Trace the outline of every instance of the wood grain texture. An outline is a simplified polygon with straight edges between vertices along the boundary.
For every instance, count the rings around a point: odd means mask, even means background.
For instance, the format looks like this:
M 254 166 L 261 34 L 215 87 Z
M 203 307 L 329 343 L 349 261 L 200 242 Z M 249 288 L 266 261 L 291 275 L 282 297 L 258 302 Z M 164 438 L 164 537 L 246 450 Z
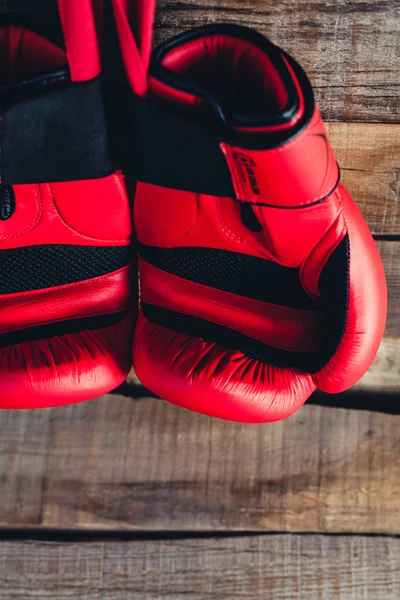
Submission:
M 250 26 L 258 30 L 295 57 L 307 72 L 315 88 L 317 98 L 324 117 L 328 120 L 390 122 L 398 122 L 400 110 L 398 99 L 400 60 L 400 23 L 399 4 L 392 0 L 384 0 L 372 2 L 339 0 L 326 2 L 314 0 L 206 0 L 159 0 L 156 28 L 156 42 L 164 40 L 180 32 L 196 26 L 222 21 Z
M 372 365 L 365 375 L 354 387 L 356 390 L 368 392 L 377 392 L 381 391 L 399 393 L 399 405 L 400 403 L 400 337 L 395 338 L 385 337 L 382 341 L 379 351 Z
M 145 398 L 136 401 L 112 395 L 79 405 L 36 411 L 4 411 L 0 413 L 0 527 L 44 527 L 118 530 L 241 531 L 292 531 L 400 533 L 400 417 L 370 412 L 306 406 L 288 420 L 270 425 L 250 425 L 225 422 L 185 411 L 160 400 Z
M 400 241 L 378 241 L 377 245 L 383 261 L 386 275 L 388 290 L 388 313 L 386 331 L 387 336 L 400 336 Z
M 400 125 L 363 124 L 359 123 L 327 123 L 326 127 L 341 170 L 342 182 L 353 196 L 374 234 L 400 234 Z
M 144 600 L 209 600 L 213 598 L 220 600 L 382 600 L 397 600 L 400 596 L 400 540 L 390 538 L 340 537 L 288 535 L 268 535 L 249 537 L 182 540 L 78 543 L 4 542 L 0 545 L 0 578 L 2 582 L 0 600 L 67 600 L 78 598 L 82 600 L 127 600 L 133 598 Z

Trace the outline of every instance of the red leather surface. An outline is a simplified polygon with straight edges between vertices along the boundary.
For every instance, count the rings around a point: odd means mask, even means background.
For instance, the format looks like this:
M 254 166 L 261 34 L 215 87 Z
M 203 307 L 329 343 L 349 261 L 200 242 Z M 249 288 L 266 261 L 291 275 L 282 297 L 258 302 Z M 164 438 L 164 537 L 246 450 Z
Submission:
M 324 321 L 323 313 L 314 311 L 298 310 L 247 298 L 188 281 L 160 270 L 140 259 L 139 264 L 141 276 L 142 302 L 195 316 L 229 328 L 255 339 L 282 349 L 305 352 L 316 349 L 322 340 Z
M 133 362 L 136 373 L 145 386 L 164 399 L 188 409 L 212 416 L 229 420 L 255 423 L 276 421 L 289 416 L 299 409 L 315 389 L 312 376 L 293 369 L 281 369 L 262 364 L 245 356 L 238 351 L 227 350 L 213 343 L 174 332 L 153 324 L 146 320 L 140 310 L 135 336 Z
M 122 54 L 128 79 L 133 91 L 139 96 L 145 96 L 147 92 L 148 82 L 148 70 L 151 50 L 154 22 L 155 0 L 137 0 L 133 2 L 130 0 L 112 0 L 115 20 Z
M 97 26 L 94 15 L 92 0 L 58 0 L 58 4 L 69 66 L 72 81 L 81 82 L 90 80 L 98 76 L 101 71 L 101 66 L 99 48 L 97 33 Z
M 252 150 L 233 147 L 225 143 L 221 144 L 221 148 L 226 157 L 234 185 L 237 199 L 246 202 L 261 203 L 282 208 L 299 207 L 313 204 L 329 195 L 338 181 L 339 174 L 337 164 L 328 140 L 326 132 L 319 114 L 318 109 L 314 114 L 312 121 L 303 133 L 280 147 L 268 150 Z
M 341 215 L 339 198 L 334 194 L 325 201 L 305 210 L 284 210 L 272 207 L 252 207 L 263 230 L 255 232 L 248 229 L 241 218 L 241 204 L 229 198 L 222 198 L 169 189 L 147 184 L 138 183 L 134 207 L 134 219 L 139 241 L 147 245 L 169 248 L 178 247 L 207 247 L 230 251 L 271 260 L 288 267 L 299 267 L 332 227 L 340 236 L 345 230 L 344 221 Z
M 84 318 L 117 313 L 128 309 L 128 305 L 130 294 L 130 268 L 126 267 L 113 273 L 89 280 L 57 287 L 0 296 L 0 335 L 5 333 L 35 326 L 61 322 L 66 320 Z
M 65 52 L 47 40 L 34 33 L 15 26 L 6 27 L 0 28 L 0 84 L 14 83 L 24 79 L 44 72 L 49 69 L 57 66 L 66 64 L 66 57 Z
M 314 375 L 296 369 L 272 367 L 215 343 L 173 331 L 148 321 L 140 311 L 135 338 L 133 361 L 136 372 L 143 384 L 161 397 L 186 408 L 226 419 L 254 422 L 271 421 L 287 417 L 300 407 L 317 386 L 330 393 L 345 390 L 360 378 L 372 362 L 383 334 L 386 316 L 386 287 L 382 263 L 368 228 L 354 202 L 344 188 L 337 184 L 338 169 L 319 114 L 316 108 L 310 123 L 301 133 L 275 149 L 255 150 L 223 144 L 222 148 L 228 161 L 238 198 L 249 203 L 258 227 L 251 230 L 243 220 L 241 203 L 236 200 L 161 188 L 146 184 L 138 184 L 134 208 L 134 220 L 139 242 L 160 248 L 212 248 L 258 257 L 286 267 L 299 267 L 299 280 L 305 292 L 313 298 L 320 297 L 319 281 L 325 265 L 347 233 L 350 245 L 349 306 L 344 335 L 336 352 L 323 369 Z M 322 346 L 329 331 L 327 316 L 278 307 L 183 280 L 140 261 L 142 302 L 222 325 L 280 349 L 305 351 Z M 214 41 L 208 38 L 185 43 L 164 58 L 163 64 L 180 76 L 205 87 L 208 93 L 215 91 L 219 102 L 235 103 L 218 88 L 218 76 L 224 81 L 231 76 L 230 91 L 246 76 L 240 56 L 247 53 L 255 80 L 259 84 L 265 76 L 272 81 L 268 87 L 250 87 L 248 92 L 257 90 L 265 100 L 266 110 L 272 106 L 271 94 L 275 94 L 276 106 L 280 106 L 280 95 L 267 61 L 241 41 L 236 44 L 216 34 Z M 204 106 L 198 99 L 152 80 L 151 93 L 166 101 L 202 110 Z M 337 276 L 339 281 L 347 271 L 344 259 Z M 261 100 L 249 98 L 248 107 L 258 106 Z M 265 135 L 265 128 L 246 130 Z M 305 110 L 300 101 L 299 111 Z
M 13 185 L 16 199 L 16 210 L 12 218 L 6 221 L 0 221 L 0 250 L 45 244 L 72 244 L 102 246 L 127 245 L 132 227 L 123 179 L 121 175 L 115 174 L 105 178 L 94 180 L 66 182 L 62 183 Z
M 132 331 L 133 315 L 129 314 L 121 323 L 107 328 L 67 335 L 58 336 L 50 339 L 28 342 L 9 347 L 0 348 L 0 370 L 1 376 L 0 409 L 17 409 L 42 408 L 92 399 L 106 393 L 120 385 L 126 378 L 131 366 L 130 351 L 132 343 Z
M 387 291 L 386 280 L 382 261 L 371 234 L 357 206 L 345 188 L 341 187 L 340 192 L 343 210 L 350 239 L 350 293 L 348 317 L 344 335 L 340 345 L 333 357 L 322 371 L 314 376 L 315 383 L 321 390 L 331 393 L 336 393 L 346 390 L 357 382 L 369 368 L 377 352 L 385 330 L 387 310 Z
M 0 347 L 0 408 L 34 408 L 81 401 L 106 393 L 121 384 L 130 370 L 133 324 L 136 314 L 136 289 L 131 264 L 124 268 L 95 278 L 61 286 L 0 296 L 0 335 L 14 332 L 23 330 L 47 325 L 47 338 Z M 108 246 L 130 246 L 132 227 L 130 208 L 122 175 L 117 173 L 103 179 L 13 186 L 15 198 L 15 212 L 6 220 L 0 220 L 0 252 L 43 245 Z M 59 0 L 60 9 L 72 79 L 77 82 L 91 79 L 100 73 L 97 37 L 90 0 Z M 65 54 L 37 35 L 14 28 L 1 30 L 0 37 L 1 61 L 5 63 L 3 70 L 5 81 L 17 81 L 65 62 Z M 114 325 L 86 331 L 86 318 L 112 315 L 127 312 L 126 319 Z M 81 319 L 81 332 L 51 336 L 51 326 L 73 320 L 76 328 Z M 101 29 L 101 17 L 96 25 Z
M 374 358 L 384 331 L 387 305 L 385 277 L 380 257 L 368 228 L 353 200 L 340 184 L 337 188 L 338 170 L 319 112 L 316 108 L 311 121 L 302 133 L 278 148 L 263 150 L 250 150 L 223 144 L 222 149 L 228 161 L 238 198 L 249 203 L 260 228 L 253 232 L 245 224 L 240 203 L 232 199 L 197 194 L 138 183 L 134 208 L 134 220 L 139 242 L 161 248 L 213 248 L 262 258 L 286 267 L 298 267 L 301 286 L 312 297 L 320 297 L 319 278 L 329 258 L 347 233 L 350 241 L 350 287 L 349 310 L 343 339 L 333 357 L 321 371 L 314 375 L 290 368 L 277 368 L 259 362 L 215 343 L 175 332 L 150 322 L 140 313 L 136 331 L 133 360 L 136 373 L 144 385 L 163 398 L 189 409 L 226 419 L 254 422 L 271 421 L 284 418 L 299 408 L 317 386 L 326 392 L 337 392 L 349 388 L 364 374 Z M 142 300 L 147 303 L 219 324 L 280 349 L 308 351 L 319 347 L 327 334 L 327 324 L 322 314 L 288 309 L 257 301 L 188 281 L 155 268 L 142 260 L 140 264 Z M 264 93 L 268 97 L 277 86 L 267 61 L 245 46 L 247 42 L 236 43 L 217 35 L 215 41 L 209 38 L 183 44 L 164 58 L 163 65 L 193 82 L 195 75 L 211 92 L 220 72 L 223 79 L 230 68 L 233 88 L 243 75 L 240 56 L 247 52 L 255 71 L 259 68 L 270 82 Z M 193 110 L 203 110 L 202 101 L 178 89 L 169 88 L 152 78 L 150 91 L 165 101 L 192 106 Z M 245 130 L 265 134 L 265 128 Z M 280 91 L 275 99 L 279 106 Z M 305 108 L 300 101 L 299 112 Z

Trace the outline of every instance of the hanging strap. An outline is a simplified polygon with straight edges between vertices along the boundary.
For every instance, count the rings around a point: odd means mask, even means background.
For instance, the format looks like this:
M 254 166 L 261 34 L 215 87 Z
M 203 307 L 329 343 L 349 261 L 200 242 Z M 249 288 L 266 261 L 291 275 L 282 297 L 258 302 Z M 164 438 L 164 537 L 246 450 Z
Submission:
M 81 82 L 93 79 L 99 75 L 101 71 L 101 65 L 98 38 L 98 32 L 97 28 L 100 24 L 100 20 L 102 12 L 102 0 L 58 0 L 58 5 L 71 77 L 72 82 Z M 99 21 L 96 22 L 95 14 L 99 16 Z
M 103 0 L 57 0 L 70 72 L 70 79 L 66 70 L 40 76 L 41 93 L 26 84 L 20 86 L 25 91 L 20 99 L 6 108 L 0 116 L 0 184 L 19 184 L 94 179 L 108 176 L 116 170 L 110 158 L 108 132 L 104 108 L 98 37 L 102 27 L 103 16 L 102 12 Z
M 141 97 L 145 97 L 147 90 L 148 71 L 150 59 L 154 24 L 154 17 L 156 4 L 156 0 L 112 0 L 113 11 L 118 34 L 123 59 L 128 80 L 134 93 Z

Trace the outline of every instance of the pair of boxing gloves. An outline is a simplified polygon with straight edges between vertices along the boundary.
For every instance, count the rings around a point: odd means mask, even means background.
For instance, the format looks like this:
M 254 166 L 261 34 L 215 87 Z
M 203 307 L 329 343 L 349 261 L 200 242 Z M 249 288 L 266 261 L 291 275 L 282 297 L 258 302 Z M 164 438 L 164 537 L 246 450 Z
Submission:
M 183 407 L 232 421 L 265 422 L 285 418 L 298 409 L 316 388 L 333 394 L 349 388 L 366 372 L 376 353 L 385 328 L 387 291 L 381 259 L 365 221 L 340 180 L 340 174 L 307 77 L 295 60 L 257 33 L 243 27 L 218 24 L 189 31 L 164 44 L 151 55 L 152 4 L 138 3 L 134 26 L 125 2 L 113 1 L 113 21 L 126 81 L 117 85 L 108 77 L 103 74 L 99 40 L 110 15 L 94 12 L 90 0 L 59 0 L 62 37 L 27 20 L 4 14 L 0 23 L 0 104 L 2 113 L 0 183 L 0 408 L 45 407 L 89 399 L 111 391 L 124 381 L 132 365 L 143 384 L 157 395 Z M 136 182 L 127 186 L 126 175 Z

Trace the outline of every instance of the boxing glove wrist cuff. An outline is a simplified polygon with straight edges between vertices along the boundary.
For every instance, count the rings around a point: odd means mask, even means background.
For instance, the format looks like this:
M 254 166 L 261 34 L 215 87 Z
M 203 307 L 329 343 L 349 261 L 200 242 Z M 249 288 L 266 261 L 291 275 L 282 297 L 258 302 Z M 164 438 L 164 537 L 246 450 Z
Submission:
M 100 77 L 96 76 L 90 80 L 73 82 L 71 67 L 66 64 L 46 71 L 28 79 L 24 77 L 17 81 L 0 80 L 1 112 L 0 147 L 1 152 L 0 173 L 0 184 L 17 184 L 81 180 L 105 177 L 116 171 L 109 158 L 106 128 Z M 55 50 L 63 49 L 64 43 L 57 35 L 31 20 L 17 15 L 0 15 L 0 27 L 19 29 L 41 38 L 54 46 Z
M 296 208 L 311 205 L 328 197 L 339 183 L 339 171 L 318 111 L 315 105 L 311 86 L 305 74 L 295 61 L 258 34 L 246 28 L 227 25 L 212 25 L 184 34 L 167 43 L 156 52 L 152 60 L 149 97 L 146 102 L 138 98 L 131 103 L 128 127 L 118 133 L 127 136 L 128 153 L 119 135 L 119 149 L 125 160 L 124 168 L 141 181 L 175 189 L 234 198 L 241 201 L 286 208 Z M 201 44 L 220 38 L 227 47 L 232 39 L 236 45 L 242 40 L 245 51 L 254 52 L 264 71 L 268 65 L 270 79 L 276 78 L 284 87 L 275 89 L 281 107 L 261 107 L 254 116 L 249 112 L 228 111 L 210 91 L 192 82 L 179 71 L 185 72 L 185 60 L 193 60 L 193 53 L 201 50 Z M 126 157 L 132 162 L 126 165 Z M 280 176 L 283 166 L 286 172 Z M 132 139 L 136 148 L 132 148 Z

